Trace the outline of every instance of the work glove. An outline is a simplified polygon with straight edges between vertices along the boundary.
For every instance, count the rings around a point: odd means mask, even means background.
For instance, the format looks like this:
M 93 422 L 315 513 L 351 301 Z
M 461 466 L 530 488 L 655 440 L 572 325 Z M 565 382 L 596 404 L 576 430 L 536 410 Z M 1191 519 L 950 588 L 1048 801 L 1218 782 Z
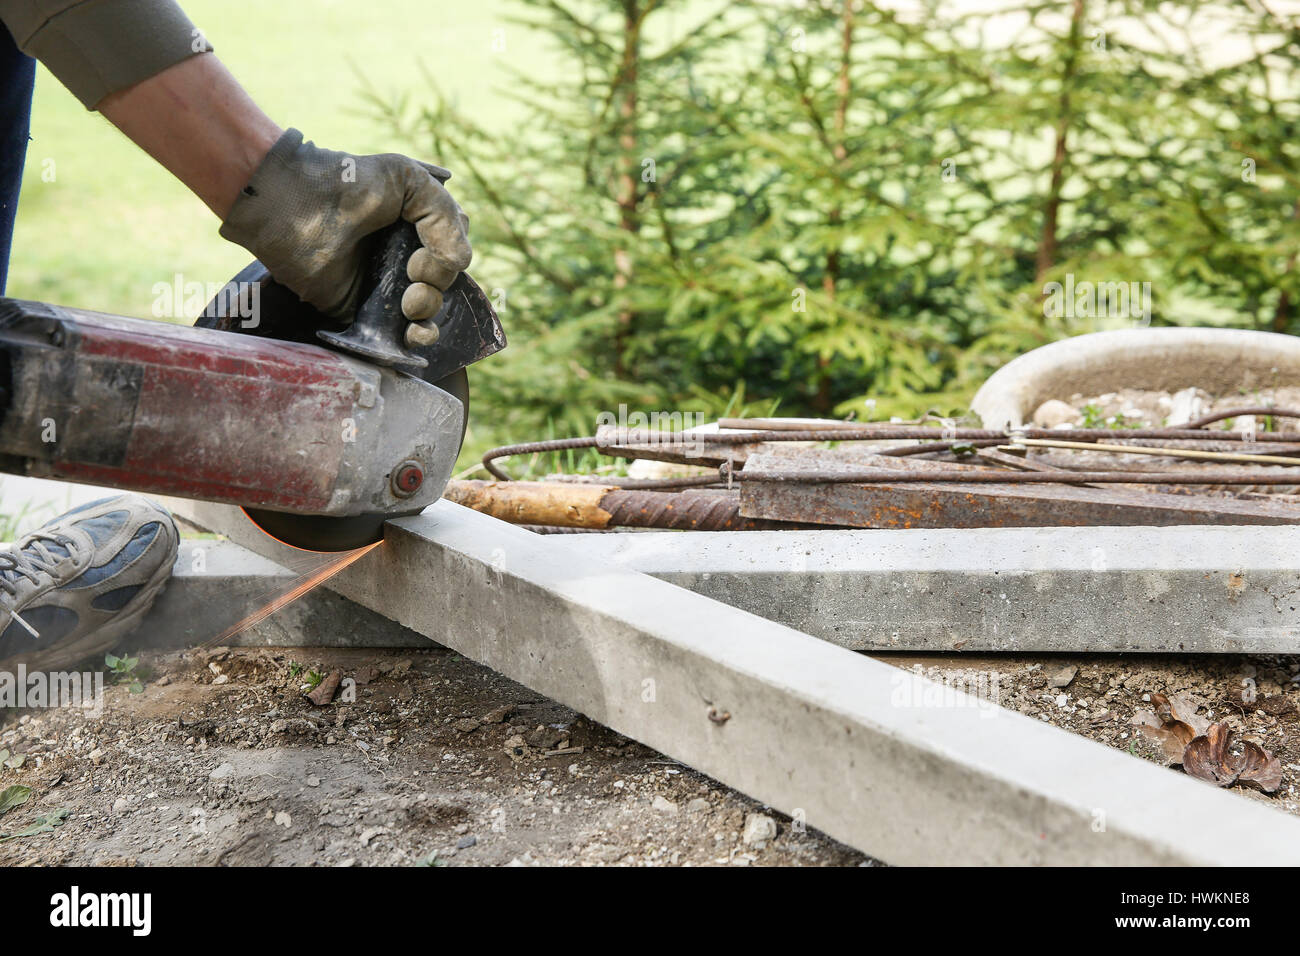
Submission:
M 220 230 L 221 236 L 246 248 L 265 265 L 273 277 L 320 311 L 335 318 L 352 319 L 359 304 L 368 248 L 367 237 L 402 218 L 414 223 L 423 246 L 410 256 L 406 270 L 412 283 L 402 297 L 402 312 L 413 324 L 433 318 L 442 307 L 442 293 L 471 261 L 467 216 L 443 186 L 449 171 L 398 154 L 354 155 L 317 148 L 298 131 L 289 128 L 273 146 L 238 197 Z M 437 330 L 427 323 L 407 327 L 407 345 L 421 345 L 436 340 Z

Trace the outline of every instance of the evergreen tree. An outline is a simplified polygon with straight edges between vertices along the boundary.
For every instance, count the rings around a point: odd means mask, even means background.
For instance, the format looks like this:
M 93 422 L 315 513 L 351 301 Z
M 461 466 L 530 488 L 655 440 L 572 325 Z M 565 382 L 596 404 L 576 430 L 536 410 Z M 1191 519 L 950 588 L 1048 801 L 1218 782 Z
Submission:
M 799 7 L 673 0 L 521 0 L 529 25 L 560 44 L 569 65 L 559 83 L 514 82 L 530 119 L 505 133 L 490 133 L 437 97 L 413 118 L 389 107 L 390 118 L 457 171 L 456 192 L 471 214 L 481 273 L 504 290 L 511 349 L 476 374 L 476 397 L 496 409 L 497 438 L 535 434 L 541 423 L 568 434 L 587 433 L 597 413 L 617 406 L 720 411 L 739 394 L 790 414 L 955 414 L 989 373 L 1012 356 L 1065 335 L 1144 322 L 1211 322 L 1287 330 L 1300 327 L 1297 58 L 1300 30 L 1260 0 L 1043 0 L 979 12 L 938 0 L 906 15 L 860 0 L 809 0 Z M 1053 307 L 1052 284 L 1126 284 L 1150 282 L 1153 309 L 1130 300 L 1127 314 L 1071 314 Z
M 567 60 L 561 81 L 549 85 L 516 73 L 512 88 L 528 108 L 528 119 L 506 132 L 490 132 L 439 97 L 411 118 L 398 106 L 384 106 L 391 120 L 455 170 L 457 196 L 472 215 L 472 234 L 480 260 L 488 262 L 509 329 L 510 349 L 475 372 L 475 392 L 499 411 L 501 424 L 515 421 L 524 432 L 544 421 L 570 434 L 591 431 L 597 413 L 624 404 L 647 408 L 669 408 L 676 384 L 659 377 L 674 364 L 643 344 L 671 306 L 663 282 L 694 249 L 695 220 L 710 216 L 709 202 L 729 177 L 723 167 L 729 160 L 711 151 L 699 104 L 711 55 L 723 53 L 738 27 L 717 15 L 728 5 L 693 5 L 695 20 L 680 28 L 682 0 L 522 0 L 525 26 L 558 42 Z

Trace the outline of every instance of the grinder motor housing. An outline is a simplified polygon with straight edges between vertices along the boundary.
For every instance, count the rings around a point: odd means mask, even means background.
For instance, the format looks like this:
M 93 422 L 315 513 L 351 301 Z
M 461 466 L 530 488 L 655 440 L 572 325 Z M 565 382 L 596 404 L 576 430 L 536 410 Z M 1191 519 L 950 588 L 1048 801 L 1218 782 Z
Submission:
M 410 513 L 436 501 L 449 477 L 461 442 L 464 412 L 461 400 L 416 378 L 320 347 L 100 314 L 22 300 L 0 299 L 0 467 L 9 472 L 305 514 L 340 517 L 376 512 Z

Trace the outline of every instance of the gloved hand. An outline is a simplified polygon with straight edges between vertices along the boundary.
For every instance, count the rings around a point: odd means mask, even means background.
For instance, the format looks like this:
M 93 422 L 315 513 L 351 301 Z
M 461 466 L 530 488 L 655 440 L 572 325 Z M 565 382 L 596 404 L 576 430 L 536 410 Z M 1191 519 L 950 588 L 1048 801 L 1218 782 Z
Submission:
M 412 283 L 402 298 L 402 311 L 413 323 L 432 318 L 442 307 L 442 293 L 471 260 L 467 217 L 440 182 L 451 175 L 445 170 L 395 153 L 357 156 L 318 148 L 292 128 L 283 134 L 257 168 L 220 229 L 221 235 L 251 251 L 277 280 L 324 313 L 337 318 L 351 318 L 358 306 L 365 263 L 366 237 L 402 218 L 415 224 L 423 246 L 410 257 L 407 270 Z M 436 327 L 408 326 L 408 344 L 425 344 L 436 339 Z

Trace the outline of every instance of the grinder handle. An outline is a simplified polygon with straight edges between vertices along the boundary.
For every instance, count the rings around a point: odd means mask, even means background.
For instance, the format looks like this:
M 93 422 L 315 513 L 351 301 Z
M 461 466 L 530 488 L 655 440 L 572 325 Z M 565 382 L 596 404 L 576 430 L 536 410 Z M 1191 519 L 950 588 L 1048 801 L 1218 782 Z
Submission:
M 407 350 L 404 345 L 408 321 L 401 309 L 402 296 L 411 283 L 407 273 L 407 264 L 411 255 L 422 246 L 414 224 L 401 219 L 375 234 L 375 252 L 367 265 L 362 300 L 351 325 L 343 332 L 319 331 L 318 336 L 335 347 L 351 352 L 377 364 L 420 369 L 427 366 L 427 360 Z

